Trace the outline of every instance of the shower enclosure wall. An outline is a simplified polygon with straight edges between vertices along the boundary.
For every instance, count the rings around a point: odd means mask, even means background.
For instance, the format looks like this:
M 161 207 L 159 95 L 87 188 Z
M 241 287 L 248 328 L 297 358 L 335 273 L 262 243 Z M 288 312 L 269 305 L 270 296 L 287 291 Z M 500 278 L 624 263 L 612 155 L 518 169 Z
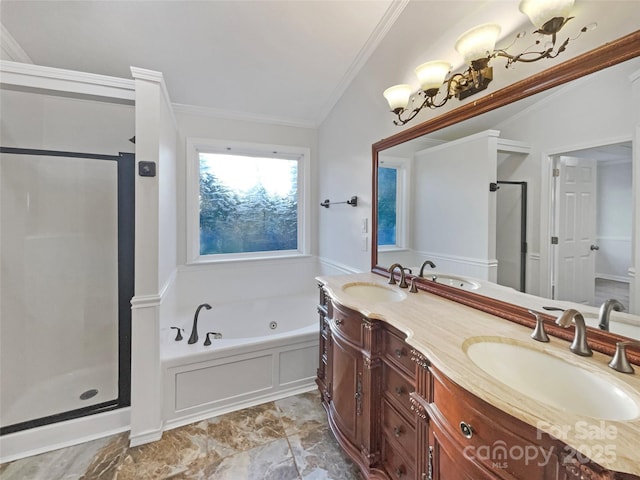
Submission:
M 131 298 L 133 293 L 134 203 L 134 160 L 132 144 L 127 140 L 134 135 L 133 106 L 51 95 L 47 92 L 3 90 L 0 168 L 0 375 L 3 383 L 0 392 L 0 433 L 4 434 L 130 405 L 130 386 Z

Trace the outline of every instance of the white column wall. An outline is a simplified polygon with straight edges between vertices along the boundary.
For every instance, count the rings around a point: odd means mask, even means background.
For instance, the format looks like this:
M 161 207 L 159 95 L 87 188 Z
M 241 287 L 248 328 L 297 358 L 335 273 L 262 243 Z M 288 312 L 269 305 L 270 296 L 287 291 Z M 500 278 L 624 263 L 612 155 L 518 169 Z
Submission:
M 175 238 L 176 234 L 175 184 L 176 130 L 174 126 L 171 107 L 161 73 L 132 67 L 132 73 L 135 80 L 136 104 L 136 163 L 147 161 L 156 162 L 156 177 L 136 177 L 135 295 L 132 301 L 131 416 L 130 444 L 134 446 L 159 439 L 162 434 L 162 382 L 159 345 L 160 311 L 162 296 L 171 280 L 176 267 Z

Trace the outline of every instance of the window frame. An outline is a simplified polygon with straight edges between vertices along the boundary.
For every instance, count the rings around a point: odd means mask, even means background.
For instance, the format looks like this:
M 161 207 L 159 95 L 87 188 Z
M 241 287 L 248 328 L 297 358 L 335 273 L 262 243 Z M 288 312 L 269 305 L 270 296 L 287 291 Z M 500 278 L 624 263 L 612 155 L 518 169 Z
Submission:
M 186 229 L 187 264 L 196 264 L 297 257 L 308 256 L 310 249 L 310 149 L 305 147 L 279 145 L 219 140 L 188 137 L 187 142 L 186 183 L 187 210 Z M 298 160 L 297 190 L 297 249 L 201 255 L 200 250 L 200 153 L 219 153 L 245 156 L 279 158 Z
M 410 177 L 411 164 L 410 160 L 402 157 L 380 156 L 378 161 L 379 167 L 395 169 L 397 173 L 396 182 L 396 241 L 395 245 L 375 245 L 379 252 L 386 252 L 407 250 L 407 244 L 410 232 L 408 230 L 410 222 L 408 217 L 411 213 L 409 209 L 410 187 Z

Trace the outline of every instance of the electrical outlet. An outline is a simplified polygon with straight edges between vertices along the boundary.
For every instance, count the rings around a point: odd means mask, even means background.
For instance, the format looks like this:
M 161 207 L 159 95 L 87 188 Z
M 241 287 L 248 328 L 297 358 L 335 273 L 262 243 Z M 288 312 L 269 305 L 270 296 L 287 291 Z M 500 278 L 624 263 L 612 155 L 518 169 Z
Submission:
M 362 238 L 362 250 L 363 252 L 367 252 L 368 250 L 369 240 L 368 242 L 368 237 L 367 235 L 363 235 Z

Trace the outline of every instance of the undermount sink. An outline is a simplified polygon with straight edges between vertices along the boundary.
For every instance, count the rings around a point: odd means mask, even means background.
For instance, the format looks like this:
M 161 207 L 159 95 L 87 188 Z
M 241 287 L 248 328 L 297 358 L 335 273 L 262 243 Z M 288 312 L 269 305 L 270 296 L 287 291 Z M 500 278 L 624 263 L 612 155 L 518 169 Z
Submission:
M 441 284 L 447 285 L 466 290 L 470 290 L 470 291 L 478 289 L 481 286 L 476 282 L 459 277 L 450 275 L 443 275 L 435 274 L 430 276 L 426 276 L 426 278 L 434 281 Z
M 572 413 L 598 419 L 622 421 L 634 419 L 640 415 L 640 401 L 621 388 L 614 377 L 593 372 L 548 353 L 531 348 L 522 343 L 507 341 L 501 338 L 489 339 L 482 337 L 468 339 L 463 346 L 468 357 L 482 370 L 497 380 L 532 399 Z
M 361 282 L 345 284 L 342 289 L 345 293 L 357 299 L 376 303 L 385 302 L 395 302 L 400 301 L 406 298 L 406 293 L 373 283 Z

